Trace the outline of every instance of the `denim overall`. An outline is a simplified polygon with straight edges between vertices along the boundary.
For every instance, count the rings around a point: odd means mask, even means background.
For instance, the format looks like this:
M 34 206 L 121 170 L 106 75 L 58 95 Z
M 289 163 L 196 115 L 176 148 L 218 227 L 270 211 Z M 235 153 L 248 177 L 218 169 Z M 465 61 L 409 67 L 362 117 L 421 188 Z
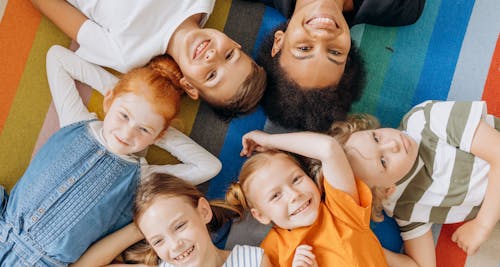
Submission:
M 83 121 L 66 126 L 54 134 L 40 150 L 33 159 L 25 173 L 12 190 L 9 198 L 0 203 L 1 210 L 0 217 L 0 266 L 64 266 L 77 260 L 92 243 L 110 233 L 126 225 L 132 218 L 132 203 L 140 176 L 139 162 L 130 162 L 108 151 L 93 137 L 88 126 L 89 121 Z

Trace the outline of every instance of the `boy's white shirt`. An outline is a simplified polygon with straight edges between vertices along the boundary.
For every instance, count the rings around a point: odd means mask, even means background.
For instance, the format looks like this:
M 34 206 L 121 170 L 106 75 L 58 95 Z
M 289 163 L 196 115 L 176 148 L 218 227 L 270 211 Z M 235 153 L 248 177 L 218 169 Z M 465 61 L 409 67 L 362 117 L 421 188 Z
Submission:
M 165 53 L 171 36 L 181 23 L 191 16 L 200 13 L 205 15 L 200 23 L 200 27 L 205 24 L 215 5 L 215 0 L 118 0 L 108 0 L 104 1 L 94 0 L 68 0 L 68 2 L 77 8 L 89 19 L 84 22 L 77 35 L 77 42 L 81 45 L 75 53 L 90 62 L 103 66 L 109 67 L 124 73 L 135 67 L 144 66 L 152 57 Z
M 109 90 L 118 82 L 118 78 L 100 67 L 84 60 L 69 50 L 60 46 L 52 46 L 47 55 L 47 74 L 54 105 L 57 111 L 60 122 L 60 128 L 76 122 L 93 119 L 98 119 L 96 115 L 88 111 L 76 89 L 75 80 L 84 82 L 104 95 Z M 214 156 L 187 136 L 173 127 L 169 127 L 166 133 L 155 144 L 169 152 L 183 163 L 178 164 L 160 165 L 150 165 L 141 157 L 141 177 L 145 177 L 154 172 L 166 173 L 178 177 L 196 185 L 206 181 L 217 175 L 221 168 L 221 162 Z M 105 140 L 100 133 L 102 128 L 102 121 L 97 120 L 90 123 L 91 132 L 100 143 L 107 147 Z M 121 156 L 127 160 L 137 161 L 137 156 Z

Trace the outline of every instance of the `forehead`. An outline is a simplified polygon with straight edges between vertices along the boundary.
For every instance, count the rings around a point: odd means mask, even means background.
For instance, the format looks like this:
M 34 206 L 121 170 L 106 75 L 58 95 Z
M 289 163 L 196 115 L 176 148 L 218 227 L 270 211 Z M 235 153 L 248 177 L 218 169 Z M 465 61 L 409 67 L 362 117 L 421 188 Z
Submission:
M 191 203 L 184 197 L 179 196 L 169 197 L 157 197 L 150 206 L 146 210 L 140 218 L 138 223 L 142 226 L 147 226 L 159 222 L 163 224 L 167 224 L 172 220 L 178 217 L 187 216 L 194 214 L 195 209 Z
M 297 172 L 303 172 L 299 165 L 286 155 L 282 154 L 276 154 L 278 155 L 273 155 L 249 177 L 248 188 L 248 192 L 262 192 L 278 186 L 282 184 L 286 183 L 286 178 Z

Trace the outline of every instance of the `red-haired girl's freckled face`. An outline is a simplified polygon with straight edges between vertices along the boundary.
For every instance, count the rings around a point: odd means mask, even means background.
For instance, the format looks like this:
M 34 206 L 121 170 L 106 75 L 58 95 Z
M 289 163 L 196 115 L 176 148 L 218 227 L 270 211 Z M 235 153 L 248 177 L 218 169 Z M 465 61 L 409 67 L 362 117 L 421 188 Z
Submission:
M 115 153 L 125 155 L 141 151 L 153 144 L 164 128 L 165 120 L 163 117 L 156 113 L 151 103 L 144 98 L 131 93 L 128 93 L 115 97 L 107 112 L 103 122 L 103 136 L 110 150 Z

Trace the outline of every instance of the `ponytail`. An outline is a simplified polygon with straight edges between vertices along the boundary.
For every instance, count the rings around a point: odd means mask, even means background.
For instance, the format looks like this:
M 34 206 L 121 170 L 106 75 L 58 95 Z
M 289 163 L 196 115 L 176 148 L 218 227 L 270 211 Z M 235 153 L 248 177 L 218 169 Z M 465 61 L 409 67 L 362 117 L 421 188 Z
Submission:
M 231 183 L 226 193 L 225 198 L 225 202 L 234 209 L 239 211 L 240 214 L 244 214 L 244 212 L 250 210 L 251 207 L 250 207 L 248 203 L 241 185 L 239 182 L 235 182 Z
M 147 65 L 149 67 L 155 72 L 161 76 L 170 80 L 176 88 L 181 89 L 180 80 L 183 76 L 178 66 L 172 58 L 168 55 L 164 54 L 165 55 L 160 55 L 153 58 Z

